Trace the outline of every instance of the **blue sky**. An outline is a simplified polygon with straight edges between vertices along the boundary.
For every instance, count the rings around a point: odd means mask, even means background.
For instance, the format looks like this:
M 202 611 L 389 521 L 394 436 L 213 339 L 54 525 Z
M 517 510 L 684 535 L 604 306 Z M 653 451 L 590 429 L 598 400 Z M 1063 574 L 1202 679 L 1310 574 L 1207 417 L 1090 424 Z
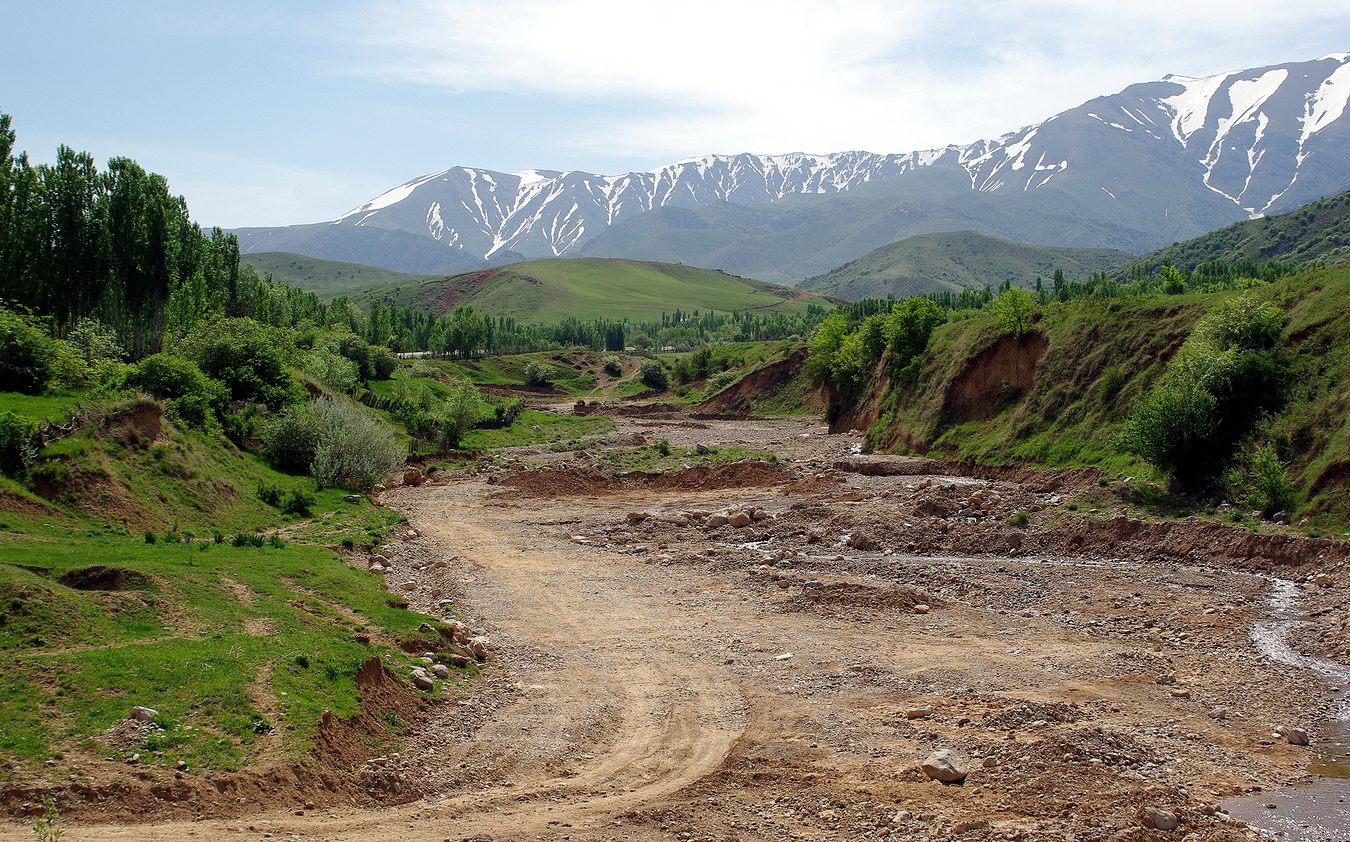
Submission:
M 1105 93 L 1171 72 L 1197 75 L 1350 51 L 1350 3 L 1318 0 L 1289 4 L 1199 0 L 1008 0 L 999 3 L 925 0 L 684 0 L 678 3 L 599 0 L 369 0 L 365 2 L 83 2 L 7 0 L 0 14 L 0 110 L 12 115 L 22 148 L 35 160 L 49 160 L 60 142 L 105 157 L 124 154 L 167 176 L 201 222 L 227 226 L 291 224 L 331 218 L 414 176 L 460 164 L 510 171 L 533 167 L 617 173 L 706 153 L 870 150 L 900 152 L 995 136 Z

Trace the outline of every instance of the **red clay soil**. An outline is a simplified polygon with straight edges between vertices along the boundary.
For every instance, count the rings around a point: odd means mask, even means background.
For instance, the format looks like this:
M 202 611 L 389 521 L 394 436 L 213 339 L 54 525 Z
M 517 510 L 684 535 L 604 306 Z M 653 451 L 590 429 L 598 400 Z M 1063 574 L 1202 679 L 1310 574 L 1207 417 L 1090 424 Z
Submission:
M 751 372 L 734 384 L 701 402 L 692 408 L 691 415 L 697 417 L 745 416 L 751 409 L 754 402 L 772 395 L 793 379 L 805 361 L 807 354 L 806 349 L 802 348 L 783 359 L 763 366 Z M 820 405 L 812 408 L 824 408 L 823 394 L 818 393 L 812 397 Z
M 621 473 L 594 467 L 580 467 L 566 464 L 515 473 L 503 479 L 502 484 L 513 487 L 515 496 L 534 498 L 558 498 L 632 492 L 636 489 L 696 491 L 730 488 L 771 486 L 790 482 L 796 475 L 783 466 L 766 462 L 746 461 L 709 467 L 699 466 L 673 471 L 654 473 L 635 471 Z
M 974 420 L 991 416 L 1014 395 L 1029 391 L 1035 383 L 1037 364 L 1048 348 L 1049 339 L 1044 333 L 1035 333 L 1018 339 L 1007 333 L 967 361 L 965 368 L 948 386 L 943 401 L 943 418 L 950 422 Z

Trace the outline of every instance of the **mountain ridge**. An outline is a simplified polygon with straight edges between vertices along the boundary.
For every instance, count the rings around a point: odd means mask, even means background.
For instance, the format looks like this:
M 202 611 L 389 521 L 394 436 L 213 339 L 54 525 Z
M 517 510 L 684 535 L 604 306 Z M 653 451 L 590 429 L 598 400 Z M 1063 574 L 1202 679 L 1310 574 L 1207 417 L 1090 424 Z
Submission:
M 1195 235 L 1252 214 L 1285 210 L 1350 187 L 1350 54 L 1334 53 L 1317 59 L 1196 77 L 1174 75 L 1133 85 L 994 139 L 903 153 L 846 152 L 694 156 L 647 171 L 613 175 L 537 169 L 509 173 L 459 166 L 420 176 L 359 205 L 331 222 L 276 229 L 239 229 L 244 251 L 285 250 L 415 272 L 438 272 L 537 257 L 585 254 L 643 259 L 656 256 L 634 251 L 629 233 L 607 236 L 665 208 L 701 211 L 726 206 L 747 208 L 773 206 L 795 198 L 798 206 L 833 206 L 841 196 L 885 182 L 920 180 L 925 170 L 952 172 L 961 186 L 942 198 L 965 208 L 939 208 L 945 230 L 973 228 L 1014 239 L 1037 241 L 1053 234 L 1055 215 L 1087 213 L 1105 226 L 1091 242 L 1062 237 L 1052 244 L 1119 247 L 1138 252 Z M 730 253 L 725 266 L 716 262 L 718 248 L 672 256 L 678 259 L 746 272 Z M 749 273 L 782 281 L 817 274 L 761 262 Z M 1031 212 L 1041 224 L 999 225 L 985 217 Z M 1018 195 L 1043 195 L 1013 211 L 991 206 L 1018 203 Z M 862 239 L 847 260 L 883 244 Z M 900 195 L 897 207 L 923 203 Z M 360 243 L 337 255 L 344 239 Z M 373 249 L 373 259 L 353 252 Z

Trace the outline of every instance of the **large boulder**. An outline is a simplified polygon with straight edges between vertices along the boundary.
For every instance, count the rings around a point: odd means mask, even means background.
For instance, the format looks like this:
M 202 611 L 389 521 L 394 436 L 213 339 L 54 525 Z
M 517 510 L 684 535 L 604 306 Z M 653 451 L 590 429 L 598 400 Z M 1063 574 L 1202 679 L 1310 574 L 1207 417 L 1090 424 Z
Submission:
M 920 765 L 921 771 L 929 778 L 944 783 L 955 783 L 964 780 L 969 773 L 964 764 L 956 754 L 946 749 L 941 749 L 928 756 Z
M 729 525 L 736 528 L 742 528 L 750 525 L 752 521 L 751 515 L 744 511 L 734 511 L 727 516 Z
M 408 467 L 405 471 L 403 477 L 404 484 L 410 486 L 419 486 L 424 483 L 425 478 L 420 469 L 413 467 Z

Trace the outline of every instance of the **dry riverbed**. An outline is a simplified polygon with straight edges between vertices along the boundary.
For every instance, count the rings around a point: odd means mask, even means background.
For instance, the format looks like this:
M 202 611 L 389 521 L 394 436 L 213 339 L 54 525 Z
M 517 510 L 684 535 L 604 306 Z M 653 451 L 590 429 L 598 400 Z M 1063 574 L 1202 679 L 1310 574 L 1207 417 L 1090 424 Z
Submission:
M 390 794 L 385 808 L 275 804 L 249 819 L 75 827 L 77 840 L 280 839 L 313 840 L 831 840 L 835 839 L 1218 840 L 1257 838 L 1244 821 L 1225 812 L 1232 796 L 1266 795 L 1305 779 L 1344 687 L 1296 663 L 1281 663 L 1253 641 L 1252 629 L 1271 614 L 1272 574 L 1294 591 L 1287 609 L 1312 622 L 1290 637 L 1293 646 L 1337 652 L 1347 600 L 1344 547 L 1330 542 L 1279 544 L 1280 567 L 1250 553 L 1239 529 L 1142 532 L 1100 500 L 1091 477 L 1028 473 L 972 477 L 914 460 L 864 459 L 852 453 L 854 441 L 807 422 L 625 420 L 621 432 L 682 446 L 732 444 L 775 452 L 782 465 L 734 465 L 658 479 L 608 477 L 584 457 L 549 455 L 552 466 L 528 471 L 478 468 L 384 495 L 419 534 L 389 549 L 389 583 L 421 610 L 448 617 L 443 600 L 490 643 L 486 678 L 475 692 L 441 706 L 398 756 L 367 762 L 358 770 Z M 1286 838 L 1340 840 L 1347 830 L 1329 813 L 1323 823 L 1296 816 Z M 945 750 L 964 778 L 955 784 L 936 781 L 919 764 Z M 1331 573 L 1317 584 L 1304 580 L 1316 567 Z M 1283 800 L 1271 813 L 1308 808 Z

